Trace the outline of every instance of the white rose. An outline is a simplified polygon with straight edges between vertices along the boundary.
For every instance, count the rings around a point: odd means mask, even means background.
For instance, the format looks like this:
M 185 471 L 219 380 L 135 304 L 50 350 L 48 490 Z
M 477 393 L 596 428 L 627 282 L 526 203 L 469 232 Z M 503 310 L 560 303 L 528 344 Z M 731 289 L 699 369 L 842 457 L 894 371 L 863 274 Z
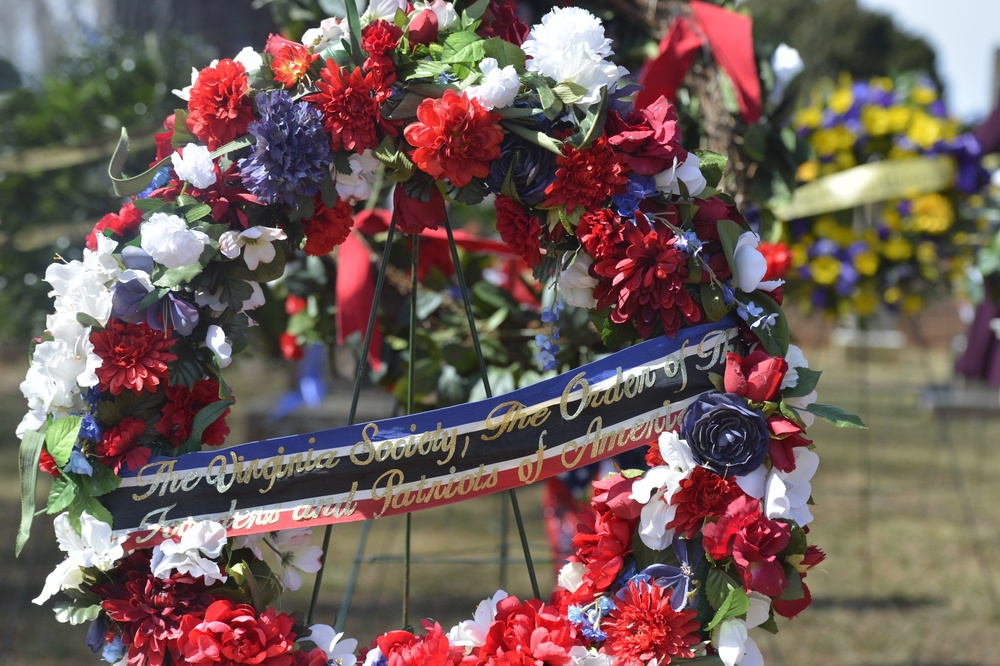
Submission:
M 178 177 L 198 189 L 204 189 L 215 183 L 217 179 L 214 162 L 207 147 L 192 143 L 184 145 L 183 152 L 174 152 L 171 156 L 171 163 Z
M 197 263 L 203 250 L 210 242 L 210 238 L 203 232 L 189 228 L 183 218 L 159 212 L 153 214 L 148 221 L 144 222 L 140 227 L 141 240 L 140 245 L 153 260 L 169 269 L 179 268 Z

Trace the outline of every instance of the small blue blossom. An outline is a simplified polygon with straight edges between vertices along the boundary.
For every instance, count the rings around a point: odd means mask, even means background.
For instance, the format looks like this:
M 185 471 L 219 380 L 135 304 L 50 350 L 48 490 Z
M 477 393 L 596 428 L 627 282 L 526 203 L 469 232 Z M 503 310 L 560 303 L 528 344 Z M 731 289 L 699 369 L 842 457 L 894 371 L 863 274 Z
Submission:
M 582 607 L 577 605 L 571 605 L 567 611 L 567 616 L 569 620 L 575 624 L 579 625 L 586 621 L 586 616 Z
M 333 158 L 330 142 L 323 128 L 323 115 L 316 107 L 304 101 L 294 102 L 285 90 L 258 93 L 256 98 L 260 119 L 249 124 L 248 131 L 256 140 L 252 156 L 240 160 L 239 167 L 244 186 L 266 203 L 296 206 L 298 197 L 310 197 L 319 192 Z
M 82 423 L 79 433 L 79 437 L 84 440 L 99 442 L 102 438 L 102 429 L 92 414 L 86 414 L 82 416 Z
M 82 452 L 78 448 L 74 448 L 72 452 L 69 460 L 65 468 L 65 471 L 88 476 L 93 476 L 93 468 Z
M 125 649 L 120 637 L 116 636 L 113 640 L 104 647 L 102 651 L 102 660 L 114 664 L 121 660 L 125 653 Z
M 730 285 L 723 285 L 721 290 L 722 294 L 723 301 L 728 305 L 732 305 L 735 301 L 735 293 L 733 289 Z
M 139 193 L 137 197 L 139 199 L 148 198 L 154 190 L 161 188 L 168 184 L 170 180 L 170 168 L 166 166 L 162 166 L 155 174 L 149 186 Z
M 554 325 L 551 334 L 543 333 L 535 335 L 535 345 L 539 350 L 534 359 L 544 371 L 557 370 L 556 354 L 558 350 L 559 328 Z M 562 303 L 558 301 L 550 308 L 545 306 L 541 314 L 541 322 L 548 324 L 555 324 L 563 307 Z
M 677 235 L 675 243 L 676 248 L 687 253 L 692 256 L 696 256 L 701 252 L 703 245 L 701 241 L 692 230 L 684 230 L 681 234 Z
M 629 175 L 625 191 L 615 196 L 612 202 L 620 215 L 630 219 L 638 209 L 642 201 L 657 195 L 655 180 L 652 176 L 645 176 L 634 172 Z

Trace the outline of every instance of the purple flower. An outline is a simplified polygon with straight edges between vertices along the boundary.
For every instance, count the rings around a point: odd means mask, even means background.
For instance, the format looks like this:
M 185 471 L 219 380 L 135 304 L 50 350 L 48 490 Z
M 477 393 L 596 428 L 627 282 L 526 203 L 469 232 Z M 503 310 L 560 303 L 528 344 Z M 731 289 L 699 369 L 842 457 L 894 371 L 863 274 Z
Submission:
M 556 154 L 518 137 L 510 134 L 501 145 L 501 156 L 492 162 L 490 174 L 486 180 L 487 185 L 493 193 L 503 193 L 504 185 L 508 181 L 521 202 L 530 207 L 539 204 L 545 197 L 545 189 L 555 180 Z
M 243 182 L 247 189 L 266 203 L 296 206 L 298 197 L 312 197 L 320 191 L 323 181 L 329 177 L 328 170 L 333 157 L 329 139 L 323 130 L 323 115 L 318 109 L 304 101 L 294 102 L 285 90 L 258 93 L 256 99 L 260 119 L 249 124 L 247 131 L 257 139 L 251 157 L 240 159 L 239 166 Z
M 688 605 L 689 599 L 696 592 L 694 568 L 691 563 L 700 561 L 704 555 L 704 549 L 700 540 L 689 541 L 675 534 L 672 544 L 672 548 L 679 561 L 677 566 L 659 563 L 648 566 L 641 573 L 651 578 L 655 584 L 672 590 L 671 599 L 671 607 L 678 612 Z
M 99 442 L 101 440 L 103 432 L 102 429 L 92 414 L 86 414 L 82 416 L 81 427 L 79 433 L 79 437 L 84 440 Z
M 697 462 L 722 476 L 743 476 L 755 470 L 765 461 L 769 448 L 770 438 L 767 422 L 762 413 L 749 407 L 743 398 L 735 394 L 715 391 L 701 395 L 685 412 L 680 433 L 688 443 Z
M 656 196 L 657 192 L 654 177 L 646 176 L 633 172 L 629 176 L 625 191 L 615 196 L 613 200 L 614 205 L 618 210 L 619 214 L 627 218 L 631 218 L 643 200 Z

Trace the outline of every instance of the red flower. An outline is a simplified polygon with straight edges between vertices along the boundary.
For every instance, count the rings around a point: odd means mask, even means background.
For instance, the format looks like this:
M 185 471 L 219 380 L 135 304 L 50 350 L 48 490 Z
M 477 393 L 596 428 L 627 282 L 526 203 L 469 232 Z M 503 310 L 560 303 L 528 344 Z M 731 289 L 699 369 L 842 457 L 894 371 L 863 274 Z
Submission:
M 396 49 L 403 34 L 402 30 L 391 22 L 381 19 L 371 23 L 364 28 L 361 35 L 361 46 L 369 55 L 364 64 L 365 69 L 372 69 L 378 67 L 392 66 L 392 61 L 388 54 Z
M 176 355 L 168 351 L 176 340 L 165 336 L 164 332 L 152 329 L 145 323 L 131 324 L 115 319 L 109 322 L 109 328 L 92 333 L 90 338 L 95 352 L 102 360 L 102 364 L 97 370 L 100 391 L 109 391 L 117 397 L 125 388 L 139 394 L 144 390 L 155 392 L 157 386 L 167 378 L 167 363 L 176 360 Z
M 565 205 L 567 212 L 572 213 L 578 205 L 586 211 L 592 211 L 603 207 L 616 191 L 627 183 L 625 175 L 627 169 L 621 160 L 621 156 L 610 146 L 605 138 L 601 137 L 589 149 L 579 150 L 566 143 L 563 154 L 557 158 L 557 167 L 555 180 L 546 188 L 546 197 L 542 204 L 546 209 Z
M 595 491 L 590 504 L 602 513 L 611 512 L 617 517 L 626 520 L 638 520 L 641 513 L 642 505 L 630 498 L 634 479 L 626 478 L 619 472 L 591 483 Z
M 179 447 L 191 436 L 193 421 L 197 413 L 209 405 L 220 400 L 219 393 L 220 387 L 215 379 L 205 379 L 198 382 L 190 389 L 183 385 L 167 386 L 165 390 L 167 400 L 162 409 L 162 416 L 154 428 L 168 440 L 172 446 Z M 201 435 L 201 443 L 210 446 L 223 445 L 230 430 L 226 422 L 226 417 L 230 412 L 229 408 L 206 428 Z
M 499 125 L 500 116 L 485 109 L 478 100 L 469 98 L 464 92 L 460 94 L 449 88 L 440 99 L 426 98 L 417 108 L 417 119 L 404 130 L 405 139 L 415 148 L 412 157 L 419 168 L 436 179 L 446 178 L 457 187 L 468 185 L 475 177 L 484 178 L 490 174 L 490 162 L 500 156 L 503 133 Z
M 601 652 L 615 656 L 615 664 L 646 664 L 654 660 L 661 666 L 671 663 L 673 657 L 690 658 L 694 656 L 691 647 L 699 643 L 697 612 L 693 610 L 676 611 L 670 606 L 670 593 L 665 593 L 663 588 L 643 582 L 629 581 L 628 585 L 620 591 L 613 610 L 608 615 L 601 627 L 608 636 Z
M 485 39 L 496 37 L 520 46 L 527 37 L 530 31 L 529 26 L 519 19 L 512 6 L 492 0 L 488 4 L 487 12 L 480 26 L 477 30 L 477 34 Z
M 437 623 L 424 620 L 422 624 L 427 634 L 419 637 L 408 631 L 401 630 L 391 631 L 377 638 L 376 642 L 379 649 L 386 658 L 388 666 L 441 666 L 459 663 L 464 653 L 463 647 L 451 646 L 441 626 Z
M 288 88 L 295 86 L 303 76 L 307 73 L 313 62 L 319 59 L 319 55 L 310 53 L 305 46 L 292 42 L 287 42 L 277 50 L 271 64 L 275 80 Z
M 123 643 L 128 649 L 128 666 L 160 666 L 166 662 L 168 654 L 179 659 L 177 642 L 181 635 L 181 625 L 184 620 L 198 622 L 213 599 L 207 592 L 203 579 L 186 574 L 175 573 L 167 579 L 155 577 L 150 570 L 149 561 L 151 550 L 134 552 L 119 568 L 125 570 L 123 580 L 95 587 L 93 591 L 103 599 L 101 605 L 109 618 L 118 625 Z
M 759 347 L 744 358 L 734 353 L 727 353 L 724 381 L 725 391 L 736 394 L 756 403 L 776 400 L 780 395 L 781 383 L 788 369 L 788 365 L 784 358 L 771 356 Z
M 541 261 L 539 239 L 541 232 L 541 226 L 537 217 L 531 214 L 529 210 L 510 197 L 496 196 L 495 201 L 497 220 L 497 229 L 503 241 L 526 263 L 530 266 L 537 266 Z
M 294 660 L 294 666 L 327 666 L 328 662 L 327 654 L 320 647 L 315 647 L 310 651 L 298 650 L 291 653 Z
M 316 105 L 324 114 L 324 126 L 331 138 L 331 146 L 335 152 L 343 149 L 360 153 L 367 149 L 374 149 L 379 143 L 377 129 L 378 125 L 386 126 L 381 120 L 379 91 L 384 83 L 376 71 L 365 73 L 358 67 L 348 74 L 332 60 L 328 60 L 320 74 L 321 80 L 317 82 L 318 92 L 305 98 Z
M 426 194 L 427 200 L 422 200 L 409 194 L 406 187 L 402 186 L 395 187 L 393 193 L 393 213 L 399 228 L 404 234 L 417 235 L 425 229 L 435 230 L 446 218 L 446 211 L 444 198 L 436 186 L 430 185 Z
M 616 251 L 616 247 L 624 242 L 624 224 L 620 217 L 609 209 L 604 208 L 581 216 L 575 233 L 582 246 L 591 257 L 598 260 L 610 255 Z
M 784 617 L 793 618 L 811 604 L 812 599 L 808 586 L 802 582 L 803 596 L 798 599 L 773 599 L 773 607 L 775 612 Z M 807 572 L 825 560 L 826 556 L 825 552 L 815 546 L 809 545 L 801 560 L 794 566 L 803 580 L 807 576 Z
M 759 501 L 744 495 L 733 501 L 717 522 L 706 524 L 702 529 L 706 551 L 716 561 L 722 560 L 731 555 L 741 575 L 745 589 L 749 591 L 756 591 L 771 597 L 779 597 L 788 583 L 781 562 L 777 557 L 788 545 L 791 533 L 789 526 L 785 523 L 769 519 L 761 512 Z
M 651 176 L 659 173 L 673 166 L 674 161 L 683 162 L 687 159 L 688 153 L 680 144 L 681 136 L 676 110 L 665 97 L 661 96 L 656 102 L 643 109 L 634 109 L 624 117 L 612 110 L 608 114 L 605 130 L 609 143 L 619 149 L 624 155 L 625 161 L 631 169 L 643 175 Z
M 189 113 L 187 123 L 190 130 L 201 142 L 206 144 L 211 151 L 246 133 L 247 126 L 254 120 L 251 101 L 248 95 L 249 85 L 247 74 L 243 64 L 230 59 L 222 59 L 216 66 L 204 68 L 191 88 L 188 106 Z
M 611 511 L 599 511 L 592 507 L 587 507 L 579 514 L 580 522 L 572 541 L 576 552 L 568 559 L 585 565 L 587 569 L 583 576 L 583 583 L 573 595 L 588 603 L 598 594 L 608 589 L 625 566 L 625 559 L 631 552 L 631 540 L 636 521 L 617 518 Z
M 480 663 L 489 666 L 561 666 L 572 661 L 569 652 L 577 642 L 577 631 L 575 626 L 554 607 L 545 604 L 539 600 L 531 600 L 521 603 L 518 598 L 510 596 L 498 602 L 496 619 L 490 626 L 480 653 Z
M 186 665 L 197 666 L 251 664 L 255 666 L 293 666 L 295 659 L 290 653 L 295 646 L 294 619 L 285 613 L 278 614 L 273 608 L 269 608 L 258 616 L 252 606 L 224 598 L 214 602 L 206 609 L 203 620 L 195 616 L 186 616 L 181 623 L 181 635 L 177 642 L 178 650 Z
M 689 476 L 680 481 L 680 489 L 671 497 L 671 504 L 677 505 L 675 517 L 666 527 L 675 530 L 689 539 L 693 538 L 708 517 L 716 517 L 724 515 L 729 504 L 744 493 L 734 478 L 724 478 L 706 468 L 697 466 Z
M 146 423 L 140 419 L 133 417 L 126 417 L 117 425 L 104 431 L 101 441 L 96 445 L 95 450 L 96 455 L 117 474 L 123 465 L 128 469 L 137 469 L 148 462 L 152 452 L 147 446 L 137 446 L 137 441 L 146 432 Z
M 286 331 L 279 336 L 278 344 L 283 358 L 287 360 L 298 360 L 302 358 L 304 354 L 304 350 L 303 345 L 299 344 L 297 336 Z
M 175 125 L 175 114 L 170 114 L 163 122 L 164 131 L 154 135 L 155 142 L 157 149 L 156 157 L 150 166 L 168 157 L 175 151 L 172 143 Z
M 86 238 L 86 247 L 91 250 L 97 250 L 96 234 L 103 234 L 105 229 L 110 229 L 120 242 L 127 242 L 133 240 L 138 234 L 139 227 L 143 220 L 141 211 L 131 203 L 125 203 L 118 213 L 108 213 L 101 218 Z
M 428 45 L 437 41 L 439 30 L 439 23 L 436 15 L 432 9 L 424 9 L 412 15 L 407 28 L 407 33 L 409 41 L 412 45 Z
M 238 163 L 234 162 L 221 173 L 215 183 L 204 189 L 193 188 L 188 184 L 175 179 L 168 185 L 153 191 L 149 197 L 173 201 L 183 191 L 188 195 L 211 207 L 211 215 L 214 222 L 246 229 L 250 224 L 244 204 L 261 204 L 260 200 L 244 188 L 238 168 Z
M 47 451 L 43 449 L 40 454 L 39 463 L 39 470 L 48 474 L 54 478 L 58 478 L 61 474 L 57 463 L 51 454 Z
M 594 262 L 591 273 L 602 279 L 594 291 L 598 308 L 612 307 L 611 321 L 621 324 L 632 321 L 641 337 L 647 338 L 652 335 L 658 321 L 662 324 L 664 335 L 674 337 L 680 328 L 682 318 L 693 324 L 701 321 L 701 312 L 697 304 L 684 287 L 688 275 L 687 256 L 676 248 L 676 236 L 664 225 L 652 226 L 643 215 L 636 213 L 635 224 L 623 225 L 623 242 L 617 245 L 614 253 Z
M 285 304 L 285 312 L 289 317 L 304 311 L 308 305 L 307 300 L 294 294 L 289 294 L 286 299 Z
M 792 255 L 791 251 L 787 245 L 781 242 L 773 243 L 763 241 L 759 243 L 757 248 L 765 258 L 767 265 L 767 271 L 762 280 L 774 280 L 782 278 L 786 275 L 792 264 Z
M 349 235 L 354 223 L 354 217 L 352 208 L 345 200 L 339 199 L 331 209 L 324 204 L 320 195 L 315 195 L 314 200 L 314 212 L 312 217 L 306 222 L 304 231 L 306 239 L 304 250 L 309 256 L 320 256 L 328 254 L 337 246 L 343 243 Z

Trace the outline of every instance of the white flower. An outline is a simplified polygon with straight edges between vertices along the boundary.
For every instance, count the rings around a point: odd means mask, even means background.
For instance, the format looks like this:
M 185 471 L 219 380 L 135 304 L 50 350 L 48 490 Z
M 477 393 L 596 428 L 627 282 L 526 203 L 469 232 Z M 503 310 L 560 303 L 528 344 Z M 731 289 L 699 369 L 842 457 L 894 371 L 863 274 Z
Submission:
M 113 254 L 119 243 L 101 233 L 97 233 L 95 237 L 97 246 L 95 250 L 83 249 L 83 264 L 89 272 L 94 280 L 104 285 L 116 280 L 121 268 L 117 258 Z
M 610 666 L 614 663 L 611 657 L 600 653 L 594 648 L 589 649 L 580 645 L 576 645 L 568 653 L 572 659 L 571 666 Z
M 497 604 L 509 595 L 504 591 L 499 589 L 491 598 L 483 599 L 477 606 L 472 620 L 466 620 L 453 627 L 448 633 L 449 642 L 454 645 L 464 647 L 479 647 L 485 644 L 485 640 L 490 626 L 496 618 Z
M 189 183 L 197 189 L 204 189 L 215 183 L 217 179 L 214 162 L 207 147 L 192 143 L 189 143 L 183 147 L 183 151 L 175 151 L 171 156 L 171 162 L 174 170 L 179 178 Z
M 470 86 L 465 89 L 467 96 L 478 100 L 482 106 L 489 110 L 506 107 L 513 103 L 520 89 L 520 81 L 516 71 L 511 64 L 501 69 L 494 58 L 485 58 L 479 65 L 484 75 L 479 84 Z
M 698 465 L 687 441 L 680 438 L 676 432 L 665 432 L 660 435 L 658 442 L 661 457 L 667 466 L 679 471 L 688 472 Z
M 244 48 L 232 59 L 236 62 L 241 63 L 249 74 L 260 69 L 263 64 L 262 56 L 249 46 Z
M 191 84 L 181 89 L 172 89 L 172 93 L 179 98 L 186 102 L 190 102 L 190 91 L 194 84 L 196 83 L 199 76 L 199 69 L 192 67 L 191 76 Z
M 233 540 L 233 550 L 238 550 L 244 548 L 249 549 L 259 561 L 264 559 L 260 544 L 267 535 L 264 533 L 255 533 L 255 534 L 235 536 Z
M 655 550 L 663 550 L 669 545 L 673 537 L 673 530 L 669 530 L 665 527 L 675 518 L 676 506 L 669 503 L 672 497 L 680 488 L 680 481 L 686 478 L 695 465 L 689 446 L 673 432 L 662 433 L 659 440 L 661 455 L 667 464 L 650 469 L 640 478 L 633 482 L 631 498 L 644 505 L 640 514 L 639 535 L 645 545 Z
M 557 581 L 558 586 L 571 592 L 575 592 L 583 582 L 583 577 L 588 568 L 580 562 L 567 562 L 560 570 Z
M 298 572 L 315 573 L 320 569 L 323 552 L 320 547 L 310 544 L 309 539 L 312 533 L 311 529 L 299 529 L 279 532 L 269 535 L 268 540 L 280 556 L 280 581 L 284 588 L 290 591 L 298 590 L 301 585 L 301 577 Z
M 406 11 L 408 5 L 407 0 L 371 0 L 368 7 L 361 16 L 361 21 L 362 27 L 377 20 L 383 19 L 392 22 L 398 10 Z
M 103 362 L 94 352 L 88 335 L 84 334 L 71 340 L 57 339 L 41 342 L 35 348 L 31 364 L 20 386 L 21 392 L 28 401 L 30 410 L 43 409 L 48 412 L 71 411 L 79 406 L 80 386 L 89 387 L 98 384 L 96 372 Z
M 339 197 L 352 205 L 360 201 L 369 199 L 372 194 L 372 188 L 377 176 L 377 172 L 381 162 L 370 149 L 366 149 L 362 154 L 352 153 L 348 159 L 348 163 L 351 169 L 351 174 L 345 174 L 338 172 L 335 166 L 331 165 L 330 170 Z
M 749 592 L 750 606 L 745 620 L 730 618 L 723 621 L 713 632 L 712 643 L 717 649 L 719 657 L 726 666 L 763 666 L 763 659 L 758 647 L 748 633 L 748 629 L 754 628 L 766 620 L 769 615 L 770 599 L 756 592 Z
M 792 407 L 802 421 L 804 426 L 808 429 L 813 423 L 815 418 L 814 414 L 806 410 L 807 407 L 815 402 L 817 398 L 817 391 L 813 390 L 809 394 L 799 397 L 787 397 L 783 399 L 786 405 Z
M 224 330 L 215 324 L 209 326 L 206 336 L 205 344 L 218 358 L 221 369 L 227 367 L 231 364 L 232 346 L 227 339 Z
M 788 365 L 788 369 L 781 383 L 780 389 L 793 388 L 797 385 L 798 379 L 798 368 L 809 368 L 808 362 L 803 353 L 800 347 L 793 344 L 789 344 L 788 350 L 785 355 L 785 359 Z
M 170 577 L 172 571 L 203 578 L 207 584 L 211 585 L 215 582 L 224 582 L 227 576 L 213 559 L 219 557 L 227 542 L 225 527 L 218 522 L 210 521 L 199 521 L 190 525 L 178 541 L 166 540 L 153 548 L 151 564 L 152 573 L 157 577 L 165 579 Z
M 210 242 L 210 238 L 203 232 L 189 228 L 183 218 L 173 215 L 157 212 L 140 226 L 141 239 L 140 244 L 143 250 L 151 256 L 154 261 L 169 269 L 179 268 L 197 263 L 204 249 Z
M 214 292 L 210 292 L 200 289 L 195 291 L 195 302 L 200 307 L 207 307 L 216 315 L 221 314 L 228 306 L 228 302 L 223 301 L 223 293 L 221 288 Z M 242 303 L 241 312 L 250 311 L 264 304 L 265 298 L 259 283 L 251 281 L 246 281 L 251 287 L 251 294 L 249 298 Z
M 224 232 L 220 239 L 220 250 L 227 258 L 234 258 L 238 256 L 243 248 L 245 262 L 250 270 L 255 270 L 260 263 L 269 263 L 276 257 L 276 251 L 273 244 L 274 241 L 286 239 L 286 234 L 282 229 L 259 226 L 254 226 L 241 232 L 233 231 Z
M 429 9 L 433 11 L 437 19 L 439 30 L 444 30 L 450 27 L 457 19 L 457 15 L 452 2 L 448 2 L 444 0 L 432 0 L 432 2 L 422 2 L 418 1 L 413 3 L 414 7 L 413 15 L 425 9 Z
M 658 190 L 665 193 L 679 195 L 685 194 L 681 191 L 680 182 L 684 185 L 687 195 L 694 197 L 701 193 L 708 184 L 700 169 L 700 159 L 695 153 L 688 153 L 687 158 L 681 164 L 675 156 L 671 167 L 653 176 Z
M 101 279 L 103 271 L 96 273 L 80 260 L 64 263 L 52 263 L 46 270 L 44 280 L 53 286 L 53 290 L 48 294 L 54 298 L 54 309 L 59 316 L 76 319 L 76 313 L 83 313 L 104 325 L 110 317 L 112 306 L 112 292 L 105 285 L 106 280 Z
M 384 656 L 380 649 L 377 646 L 370 649 L 366 654 L 363 666 L 376 666 Z
M 339 46 L 342 39 L 348 35 L 347 21 L 338 17 L 332 17 L 321 20 L 319 27 L 306 30 L 302 37 L 302 44 L 307 47 L 314 53 L 319 53 L 329 46 Z
M 67 513 L 60 514 L 53 523 L 59 547 L 68 557 L 48 576 L 42 591 L 32 602 L 42 604 L 59 591 L 76 587 L 83 581 L 81 569 L 95 567 L 102 571 L 107 571 L 113 568 L 116 562 L 124 556 L 120 538 L 113 539 L 111 526 L 85 512 L 80 515 L 80 534 L 74 530 Z
M 265 297 L 262 289 L 259 283 L 255 282 L 248 282 L 251 286 L 251 294 L 249 298 L 242 303 L 241 310 L 243 312 L 253 310 L 265 304 Z
M 522 50 L 530 57 L 526 64 L 527 70 L 537 72 L 554 80 L 558 83 L 569 82 L 583 87 L 587 91 L 576 105 L 585 110 L 591 105 L 599 101 L 601 88 L 613 91 L 618 81 L 628 71 L 605 59 L 612 55 L 611 40 L 606 37 L 601 21 L 585 10 L 575 7 L 561 8 L 557 7 L 544 16 L 541 23 L 532 27 L 528 37 L 522 45 Z
M 775 468 L 769 471 L 764 464 L 748 475 L 736 477 L 737 483 L 746 494 L 757 499 L 764 499 L 765 514 L 772 519 L 787 519 L 795 521 L 799 526 L 804 526 L 811 522 L 813 518 L 808 503 L 811 492 L 811 479 L 818 468 L 819 458 L 816 453 L 804 447 L 794 447 L 793 452 L 796 468 L 790 472 L 785 472 Z
M 572 306 L 589 309 L 595 307 L 597 302 L 593 294 L 594 289 L 599 281 L 588 273 L 593 260 L 591 256 L 581 251 L 570 266 L 559 274 L 558 281 L 560 292 L 566 303 Z
M 761 282 L 767 271 L 767 263 L 762 253 L 757 248 L 761 239 L 754 232 L 744 232 L 739 238 L 734 249 L 734 266 L 732 266 L 736 286 L 745 293 L 749 293 L 759 288 L 768 291 L 776 288 L 782 284 L 781 280 Z
M 769 95 L 769 100 L 774 102 L 780 99 L 790 81 L 804 69 L 804 64 L 798 50 L 783 43 L 776 48 L 771 60 L 771 66 L 774 73 L 775 82 L 774 87 Z
M 354 638 L 343 639 L 343 632 L 337 633 L 331 626 L 320 624 L 310 626 L 310 635 L 306 638 L 325 652 L 329 663 L 339 666 L 354 666 L 357 660 L 355 654 L 359 642 Z

